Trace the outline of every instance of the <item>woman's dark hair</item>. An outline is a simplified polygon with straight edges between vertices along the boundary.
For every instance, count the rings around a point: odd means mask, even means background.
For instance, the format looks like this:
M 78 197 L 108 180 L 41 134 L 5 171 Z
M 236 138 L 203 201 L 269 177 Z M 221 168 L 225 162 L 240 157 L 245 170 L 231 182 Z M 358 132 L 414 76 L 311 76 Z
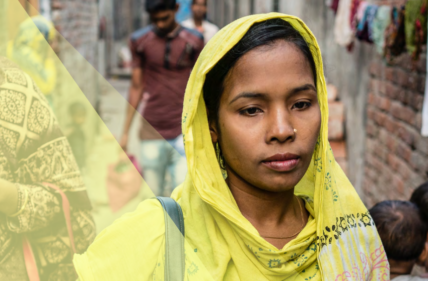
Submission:
M 425 221 L 428 223 L 428 181 L 417 188 L 413 193 L 410 199 L 410 201 L 417 205 L 418 206 Z
M 377 204 L 369 210 L 370 214 L 374 221 L 386 252 L 387 258 L 399 261 L 411 261 L 417 259 L 423 251 L 427 236 L 427 228 L 416 205 L 407 201 L 384 201 Z
M 302 52 L 308 61 L 313 72 L 315 84 L 316 84 L 316 68 L 313 56 L 307 43 L 299 32 L 292 27 L 291 24 L 281 19 L 273 19 L 254 24 L 240 41 L 219 61 L 207 75 L 203 90 L 205 103 L 207 108 L 209 121 L 218 121 L 218 113 L 222 94 L 224 90 L 224 82 L 227 75 L 241 57 L 250 51 L 258 47 L 273 45 L 276 40 L 283 40 L 292 43 Z
M 146 0 L 145 7 L 146 10 L 149 14 L 162 11 L 170 10 L 174 10 L 176 7 L 176 0 Z

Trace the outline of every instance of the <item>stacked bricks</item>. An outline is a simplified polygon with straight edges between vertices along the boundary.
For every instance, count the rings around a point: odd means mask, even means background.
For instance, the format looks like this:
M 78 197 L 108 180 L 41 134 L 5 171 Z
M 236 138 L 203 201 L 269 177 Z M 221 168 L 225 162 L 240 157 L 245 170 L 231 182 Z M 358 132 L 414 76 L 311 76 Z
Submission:
M 369 207 L 380 201 L 395 199 L 408 200 L 413 190 L 428 179 L 428 138 L 421 137 L 422 107 L 424 98 L 426 71 L 425 49 L 420 59 L 414 63 L 409 54 L 403 54 L 387 65 L 379 56 L 370 64 L 370 82 L 367 100 L 367 109 L 365 167 L 365 175 L 363 188 L 365 204 Z

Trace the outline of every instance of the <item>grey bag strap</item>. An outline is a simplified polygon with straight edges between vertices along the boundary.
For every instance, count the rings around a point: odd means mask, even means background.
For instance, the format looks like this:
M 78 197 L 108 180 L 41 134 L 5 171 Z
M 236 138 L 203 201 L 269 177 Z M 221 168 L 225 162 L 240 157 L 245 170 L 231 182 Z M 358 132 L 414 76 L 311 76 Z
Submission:
M 164 281 L 184 281 L 185 265 L 184 242 L 185 229 L 184 228 L 184 219 L 181 207 L 176 201 L 171 198 L 163 197 L 157 197 L 164 210 L 165 226 L 165 272 Z M 171 223 L 174 222 L 175 226 Z

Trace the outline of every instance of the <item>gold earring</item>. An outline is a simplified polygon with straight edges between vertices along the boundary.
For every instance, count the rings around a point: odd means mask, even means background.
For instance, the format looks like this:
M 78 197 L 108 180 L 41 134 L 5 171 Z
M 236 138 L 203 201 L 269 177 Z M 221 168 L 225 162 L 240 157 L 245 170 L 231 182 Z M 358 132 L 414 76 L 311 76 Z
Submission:
M 294 129 L 294 133 L 297 133 L 297 129 Z

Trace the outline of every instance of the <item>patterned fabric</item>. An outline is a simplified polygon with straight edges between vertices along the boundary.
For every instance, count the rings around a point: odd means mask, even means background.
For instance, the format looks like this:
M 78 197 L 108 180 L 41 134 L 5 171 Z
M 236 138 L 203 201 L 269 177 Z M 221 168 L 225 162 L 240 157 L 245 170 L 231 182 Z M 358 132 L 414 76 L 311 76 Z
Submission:
M 385 56 L 388 61 L 404 52 L 406 46 L 405 33 L 405 27 L 404 23 L 405 17 L 405 7 L 398 8 L 396 7 L 392 7 L 391 14 L 391 21 L 385 31 Z
M 22 251 L 21 234 L 26 235 L 30 240 L 39 268 L 41 280 L 75 280 L 69 241 L 61 205 L 61 197 L 50 188 L 43 186 L 42 182 L 48 182 L 56 185 L 64 191 L 69 199 L 71 206 L 71 220 L 77 251 L 80 253 L 86 250 L 95 235 L 95 228 L 88 203 L 84 184 L 67 140 L 62 135 L 55 118 L 45 99 L 29 76 L 20 70 L 12 62 L 0 57 L 0 178 L 17 183 L 19 203 L 16 209 L 22 211 L 17 217 L 10 217 L 0 214 L 0 280 L 27 280 L 26 271 Z
M 373 23 L 376 17 L 377 11 L 379 7 L 376 5 L 368 5 L 364 13 L 363 17 L 359 22 L 357 28 L 357 32 L 356 34 L 358 39 L 365 41 L 369 43 L 373 43 Z
M 384 54 L 385 42 L 385 31 L 390 24 L 391 22 L 391 7 L 389 6 L 380 6 L 376 15 L 376 17 L 373 23 L 373 40 L 376 46 L 376 51 L 377 49 L 378 54 L 382 55 Z
M 389 280 L 389 265 L 375 226 L 367 210 L 333 156 L 328 140 L 328 110 L 327 93 L 320 50 L 315 38 L 306 25 L 299 18 L 277 13 L 270 13 L 241 18 L 221 30 L 205 47 L 194 68 L 186 90 L 182 123 L 188 170 L 185 182 L 175 190 L 172 196 L 182 206 L 185 223 L 185 280 L 322 280 L 326 281 L 359 280 Z M 202 94 L 206 75 L 220 60 L 247 32 L 253 24 L 274 18 L 280 18 L 290 23 L 308 42 L 317 67 L 318 97 L 321 109 L 322 121 L 319 139 L 307 172 L 295 189 L 295 194 L 305 200 L 305 206 L 310 215 L 307 225 L 299 235 L 279 250 L 262 238 L 254 226 L 242 215 L 229 188 L 224 179 L 211 139 L 206 109 Z M 146 200 L 135 212 L 124 217 L 101 233 L 85 254 L 76 256 L 74 261 L 80 280 L 164 280 L 165 227 L 162 208 L 155 200 Z
M 412 56 L 414 60 L 418 60 L 421 51 L 422 45 L 426 44 L 427 32 L 427 8 L 428 0 L 409 0 L 406 4 L 405 30 L 406 38 L 406 44 L 407 50 Z

